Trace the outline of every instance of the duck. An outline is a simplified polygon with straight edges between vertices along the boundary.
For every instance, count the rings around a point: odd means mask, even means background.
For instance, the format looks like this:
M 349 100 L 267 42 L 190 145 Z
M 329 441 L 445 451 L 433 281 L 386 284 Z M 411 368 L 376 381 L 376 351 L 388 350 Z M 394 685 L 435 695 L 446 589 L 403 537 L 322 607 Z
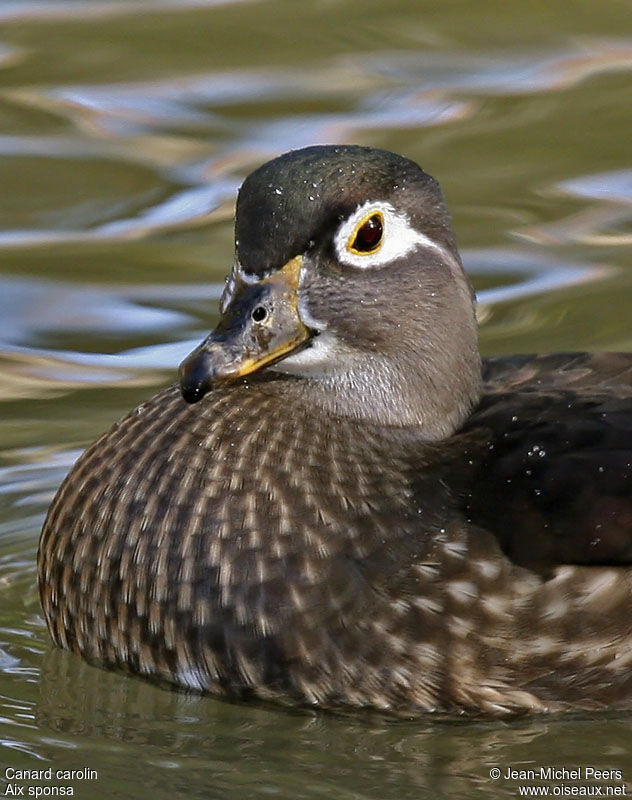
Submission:
M 235 259 L 221 297 L 219 324 L 181 364 L 177 381 L 134 409 L 87 449 L 62 483 L 45 519 L 37 558 L 41 604 L 53 642 L 98 666 L 123 670 L 191 693 L 327 710 L 368 710 L 399 714 L 492 715 L 626 708 L 632 707 L 632 355 L 628 353 L 571 353 L 480 358 L 474 293 L 461 261 L 440 184 L 407 157 L 359 145 L 318 145 L 286 153 L 253 170 L 238 191 L 235 220 Z

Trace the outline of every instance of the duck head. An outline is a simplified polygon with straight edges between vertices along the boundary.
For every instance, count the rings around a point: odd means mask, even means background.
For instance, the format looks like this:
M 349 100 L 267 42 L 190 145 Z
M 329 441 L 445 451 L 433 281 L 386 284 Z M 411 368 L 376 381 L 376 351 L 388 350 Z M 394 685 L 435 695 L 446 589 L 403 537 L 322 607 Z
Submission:
M 242 183 L 236 207 L 236 258 L 220 303 L 221 320 L 215 330 L 185 359 L 179 370 L 183 399 L 194 404 L 216 385 L 268 368 L 300 378 L 309 401 L 329 413 L 384 425 L 419 427 L 428 440 L 450 435 L 463 421 L 480 395 L 481 372 L 473 292 L 459 257 L 448 214 L 438 183 L 410 160 L 390 152 L 355 146 L 314 146 L 282 155 L 258 168 Z

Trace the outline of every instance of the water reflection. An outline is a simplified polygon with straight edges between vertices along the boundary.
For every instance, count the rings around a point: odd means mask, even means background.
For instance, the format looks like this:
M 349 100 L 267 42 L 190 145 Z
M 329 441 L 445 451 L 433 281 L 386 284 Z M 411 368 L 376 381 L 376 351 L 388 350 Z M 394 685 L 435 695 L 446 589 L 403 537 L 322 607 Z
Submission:
M 85 0 L 56 0 L 42 1 L 32 0 L 27 4 L 20 2 L 4 2 L 0 10 L 0 20 L 10 21 L 34 19 L 38 21 L 49 19 L 64 19 L 75 20 L 78 16 L 84 19 L 126 16 L 154 12 L 168 13 L 182 11 L 183 9 L 210 8 L 217 6 L 245 2 L 253 2 L 257 0 L 132 0 L 105 2 L 85 2 Z
M 33 224 L 13 230 L 9 223 L 0 237 L 0 246 L 15 246 L 36 242 L 108 237 L 147 236 L 162 229 L 203 220 L 233 194 L 240 176 L 254 162 L 315 141 L 353 141 L 374 130 L 434 127 L 464 121 L 479 111 L 476 95 L 494 93 L 507 94 L 563 90 L 600 73 L 632 69 L 632 45 L 625 41 L 593 39 L 547 54 L 508 57 L 444 52 L 419 56 L 380 53 L 355 59 L 346 58 L 308 70 L 257 69 L 186 75 L 146 82 L 12 90 L 6 96 L 13 102 L 65 118 L 76 131 L 76 136 L 0 137 L 0 152 L 6 156 L 54 159 L 87 159 L 81 166 L 84 188 L 88 180 L 95 191 L 92 203 L 53 209 L 67 233 Z M 121 179 L 142 165 L 155 173 L 153 188 L 150 175 L 143 179 L 150 203 L 130 196 L 129 189 L 122 183 L 120 198 L 108 197 L 96 181 L 104 176 L 93 159 L 109 155 L 108 183 L 117 177 L 112 169 L 121 169 Z M 211 133 L 231 140 L 230 161 L 224 152 L 219 158 L 194 133 Z M 295 112 L 313 98 L 333 104 L 344 102 L 345 111 Z M 262 103 L 270 108 L 279 103 L 292 104 L 295 113 L 271 120 L 263 111 Z M 122 203 L 138 205 L 134 215 L 117 214 L 117 219 L 99 220 Z M 248 106 L 262 109 L 252 119 L 244 118 L 238 110 Z M 170 189 L 157 204 L 150 195 Z M 42 206 L 41 185 L 34 200 Z M 134 4 L 119 5 L 132 14 Z M 59 11 L 65 4 L 44 5 Z M 564 183 L 566 190 L 574 190 L 572 181 Z M 221 177 L 230 165 L 231 178 Z M 145 12 L 153 5 L 142 3 Z M 76 230 L 67 229 L 74 220 Z
M 222 797 L 239 797 L 244 790 L 276 793 L 281 785 L 288 796 L 338 796 L 359 798 L 467 797 L 495 788 L 488 774 L 493 766 L 520 768 L 529 765 L 573 765 L 593 762 L 603 768 L 626 770 L 627 756 L 623 749 L 601 752 L 601 743 L 616 732 L 621 742 L 632 740 L 632 721 L 616 716 L 602 717 L 609 734 L 595 738 L 595 719 L 570 718 L 528 719 L 492 725 L 482 721 L 455 721 L 397 722 L 374 715 L 342 717 L 231 704 L 158 689 L 137 679 L 127 679 L 74 663 L 74 657 L 56 650 L 45 657 L 36 711 L 37 725 L 64 745 L 63 764 L 91 764 L 92 742 L 100 739 L 123 744 L 132 757 L 137 751 L 154 772 L 154 789 L 160 798 L 175 790 L 183 772 L 196 774 L 190 785 L 211 787 Z M 514 796 L 518 783 L 504 780 L 496 786 L 499 795 Z M 132 766 L 125 775 L 130 790 L 138 780 Z M 43 745 L 39 755 L 50 758 L 50 747 Z M 55 747 L 55 764 L 59 763 L 60 749 Z
M 586 199 L 593 202 L 586 208 L 560 221 L 536 228 L 531 228 L 520 232 L 521 238 L 545 245 L 558 245 L 572 243 L 579 243 L 593 247 L 629 247 L 632 243 L 632 235 L 628 230 L 619 231 L 621 227 L 629 228 L 632 218 L 632 170 L 620 170 L 618 171 L 577 177 L 560 183 L 553 191 L 569 197 Z

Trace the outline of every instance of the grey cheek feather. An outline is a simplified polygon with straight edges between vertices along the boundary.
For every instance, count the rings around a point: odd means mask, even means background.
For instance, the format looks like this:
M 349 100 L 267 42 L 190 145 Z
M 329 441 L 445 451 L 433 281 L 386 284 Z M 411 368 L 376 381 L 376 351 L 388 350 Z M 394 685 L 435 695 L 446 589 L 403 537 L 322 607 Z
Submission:
M 323 332 L 312 340 L 310 346 L 296 353 L 290 355 L 272 367 L 273 371 L 308 377 L 323 377 L 335 371 L 340 371 L 341 358 L 349 356 L 343 349 L 334 335 L 328 332 Z
M 320 332 L 326 331 L 328 326 L 326 322 L 315 317 L 312 313 L 309 307 L 309 302 L 307 296 L 307 292 L 299 286 L 299 295 L 298 310 L 299 316 L 304 325 L 312 330 Z

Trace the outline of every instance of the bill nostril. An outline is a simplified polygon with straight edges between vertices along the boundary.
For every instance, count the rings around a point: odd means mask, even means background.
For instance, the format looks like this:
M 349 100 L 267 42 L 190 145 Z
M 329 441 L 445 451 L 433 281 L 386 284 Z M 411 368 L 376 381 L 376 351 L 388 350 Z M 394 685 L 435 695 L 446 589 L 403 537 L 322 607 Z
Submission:
M 263 306 L 256 306 L 251 313 L 251 317 L 254 322 L 260 323 L 264 321 L 268 317 L 268 313 L 267 309 Z

